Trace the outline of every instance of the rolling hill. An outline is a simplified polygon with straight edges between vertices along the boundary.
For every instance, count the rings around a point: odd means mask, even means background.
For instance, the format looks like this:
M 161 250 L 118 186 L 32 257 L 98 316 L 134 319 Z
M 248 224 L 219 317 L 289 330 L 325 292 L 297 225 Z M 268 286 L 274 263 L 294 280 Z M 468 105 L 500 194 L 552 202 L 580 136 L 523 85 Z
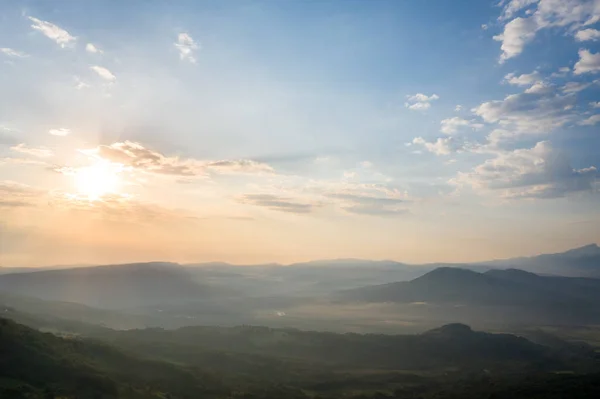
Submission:
M 139 359 L 105 344 L 70 338 L 62 338 L 47 333 L 43 333 L 5 319 L 0 319 L 0 376 L 0 397 L 5 398 L 122 398 L 164 398 L 166 393 L 178 398 L 216 397 L 221 388 L 214 378 L 202 373 L 166 363 Z
M 516 269 L 500 270 L 492 270 L 482 273 L 459 268 L 441 267 L 408 282 L 398 282 L 365 287 L 340 292 L 341 298 L 370 302 L 431 303 L 448 303 L 460 305 L 474 304 L 481 305 L 549 305 L 594 306 L 600 303 L 600 279 L 542 276 Z

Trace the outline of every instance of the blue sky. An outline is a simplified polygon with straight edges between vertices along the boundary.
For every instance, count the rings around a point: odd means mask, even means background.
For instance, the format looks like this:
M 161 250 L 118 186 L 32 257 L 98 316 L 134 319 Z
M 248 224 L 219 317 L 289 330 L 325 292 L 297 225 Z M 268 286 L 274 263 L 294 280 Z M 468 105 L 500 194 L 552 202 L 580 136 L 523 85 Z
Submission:
M 413 262 L 464 261 L 540 253 L 600 241 L 598 187 L 600 156 L 600 0 L 413 1 L 348 1 L 254 1 L 124 2 L 20 1 L 0 4 L 0 212 L 3 222 L 3 264 L 94 263 L 167 258 L 180 261 L 222 260 L 242 263 L 342 257 L 389 258 Z

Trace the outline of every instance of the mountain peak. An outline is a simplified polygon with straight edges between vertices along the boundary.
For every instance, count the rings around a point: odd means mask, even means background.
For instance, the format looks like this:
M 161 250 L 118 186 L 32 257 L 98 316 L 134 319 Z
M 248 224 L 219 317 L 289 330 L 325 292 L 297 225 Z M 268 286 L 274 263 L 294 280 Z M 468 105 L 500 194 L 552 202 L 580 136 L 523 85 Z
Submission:
M 460 280 L 476 278 L 483 274 L 470 270 L 456 267 L 440 267 L 433 270 L 412 281 L 438 281 L 443 280 L 448 281 L 456 279 L 460 279 Z

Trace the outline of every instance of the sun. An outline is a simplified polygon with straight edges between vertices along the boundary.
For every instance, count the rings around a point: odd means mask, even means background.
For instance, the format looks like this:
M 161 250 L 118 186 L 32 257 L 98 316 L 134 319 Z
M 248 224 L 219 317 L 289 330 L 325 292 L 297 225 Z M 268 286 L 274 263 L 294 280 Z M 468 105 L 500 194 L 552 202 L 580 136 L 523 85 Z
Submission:
M 92 200 L 98 199 L 108 194 L 117 193 L 120 185 L 120 176 L 121 168 L 117 165 L 104 161 L 100 161 L 89 166 L 83 167 L 77 170 L 74 177 L 77 193 Z

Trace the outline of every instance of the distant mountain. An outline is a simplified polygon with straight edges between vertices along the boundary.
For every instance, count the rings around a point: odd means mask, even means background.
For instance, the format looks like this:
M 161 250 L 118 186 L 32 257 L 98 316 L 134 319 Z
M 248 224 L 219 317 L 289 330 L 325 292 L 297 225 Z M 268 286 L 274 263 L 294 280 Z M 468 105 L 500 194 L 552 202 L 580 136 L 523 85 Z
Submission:
M 483 273 L 457 268 L 442 267 L 434 270 L 409 282 L 399 282 L 360 288 L 341 292 L 339 297 L 345 299 L 372 302 L 429 303 L 463 305 L 527 306 L 555 306 L 576 309 L 586 308 L 591 309 L 600 308 L 600 279 L 596 279 L 541 276 L 520 270 L 491 270 Z
M 600 247 L 596 244 L 592 244 L 573 249 L 560 253 L 546 254 L 530 257 L 525 257 L 491 261 L 487 262 L 482 262 L 479 264 L 496 268 L 516 268 L 540 274 L 549 274 L 574 277 L 589 277 L 600 278 Z
M 18 294 L 46 300 L 70 302 L 75 302 L 100 308 L 113 309 L 131 308 L 161 303 L 200 299 L 219 293 L 209 286 L 196 282 L 185 268 L 178 264 L 172 263 L 152 262 L 121 265 L 102 266 L 0 275 L 0 293 Z
M 259 295 L 317 295 L 329 293 L 337 290 L 360 287 L 371 284 L 379 284 L 391 281 L 405 281 L 413 279 L 433 269 L 430 265 L 410 265 L 392 261 L 379 261 L 355 259 L 335 259 L 331 260 L 321 260 L 284 265 L 276 264 L 234 265 L 217 262 L 184 265 L 195 277 L 203 281 L 208 281 L 219 286 L 234 288 Z

